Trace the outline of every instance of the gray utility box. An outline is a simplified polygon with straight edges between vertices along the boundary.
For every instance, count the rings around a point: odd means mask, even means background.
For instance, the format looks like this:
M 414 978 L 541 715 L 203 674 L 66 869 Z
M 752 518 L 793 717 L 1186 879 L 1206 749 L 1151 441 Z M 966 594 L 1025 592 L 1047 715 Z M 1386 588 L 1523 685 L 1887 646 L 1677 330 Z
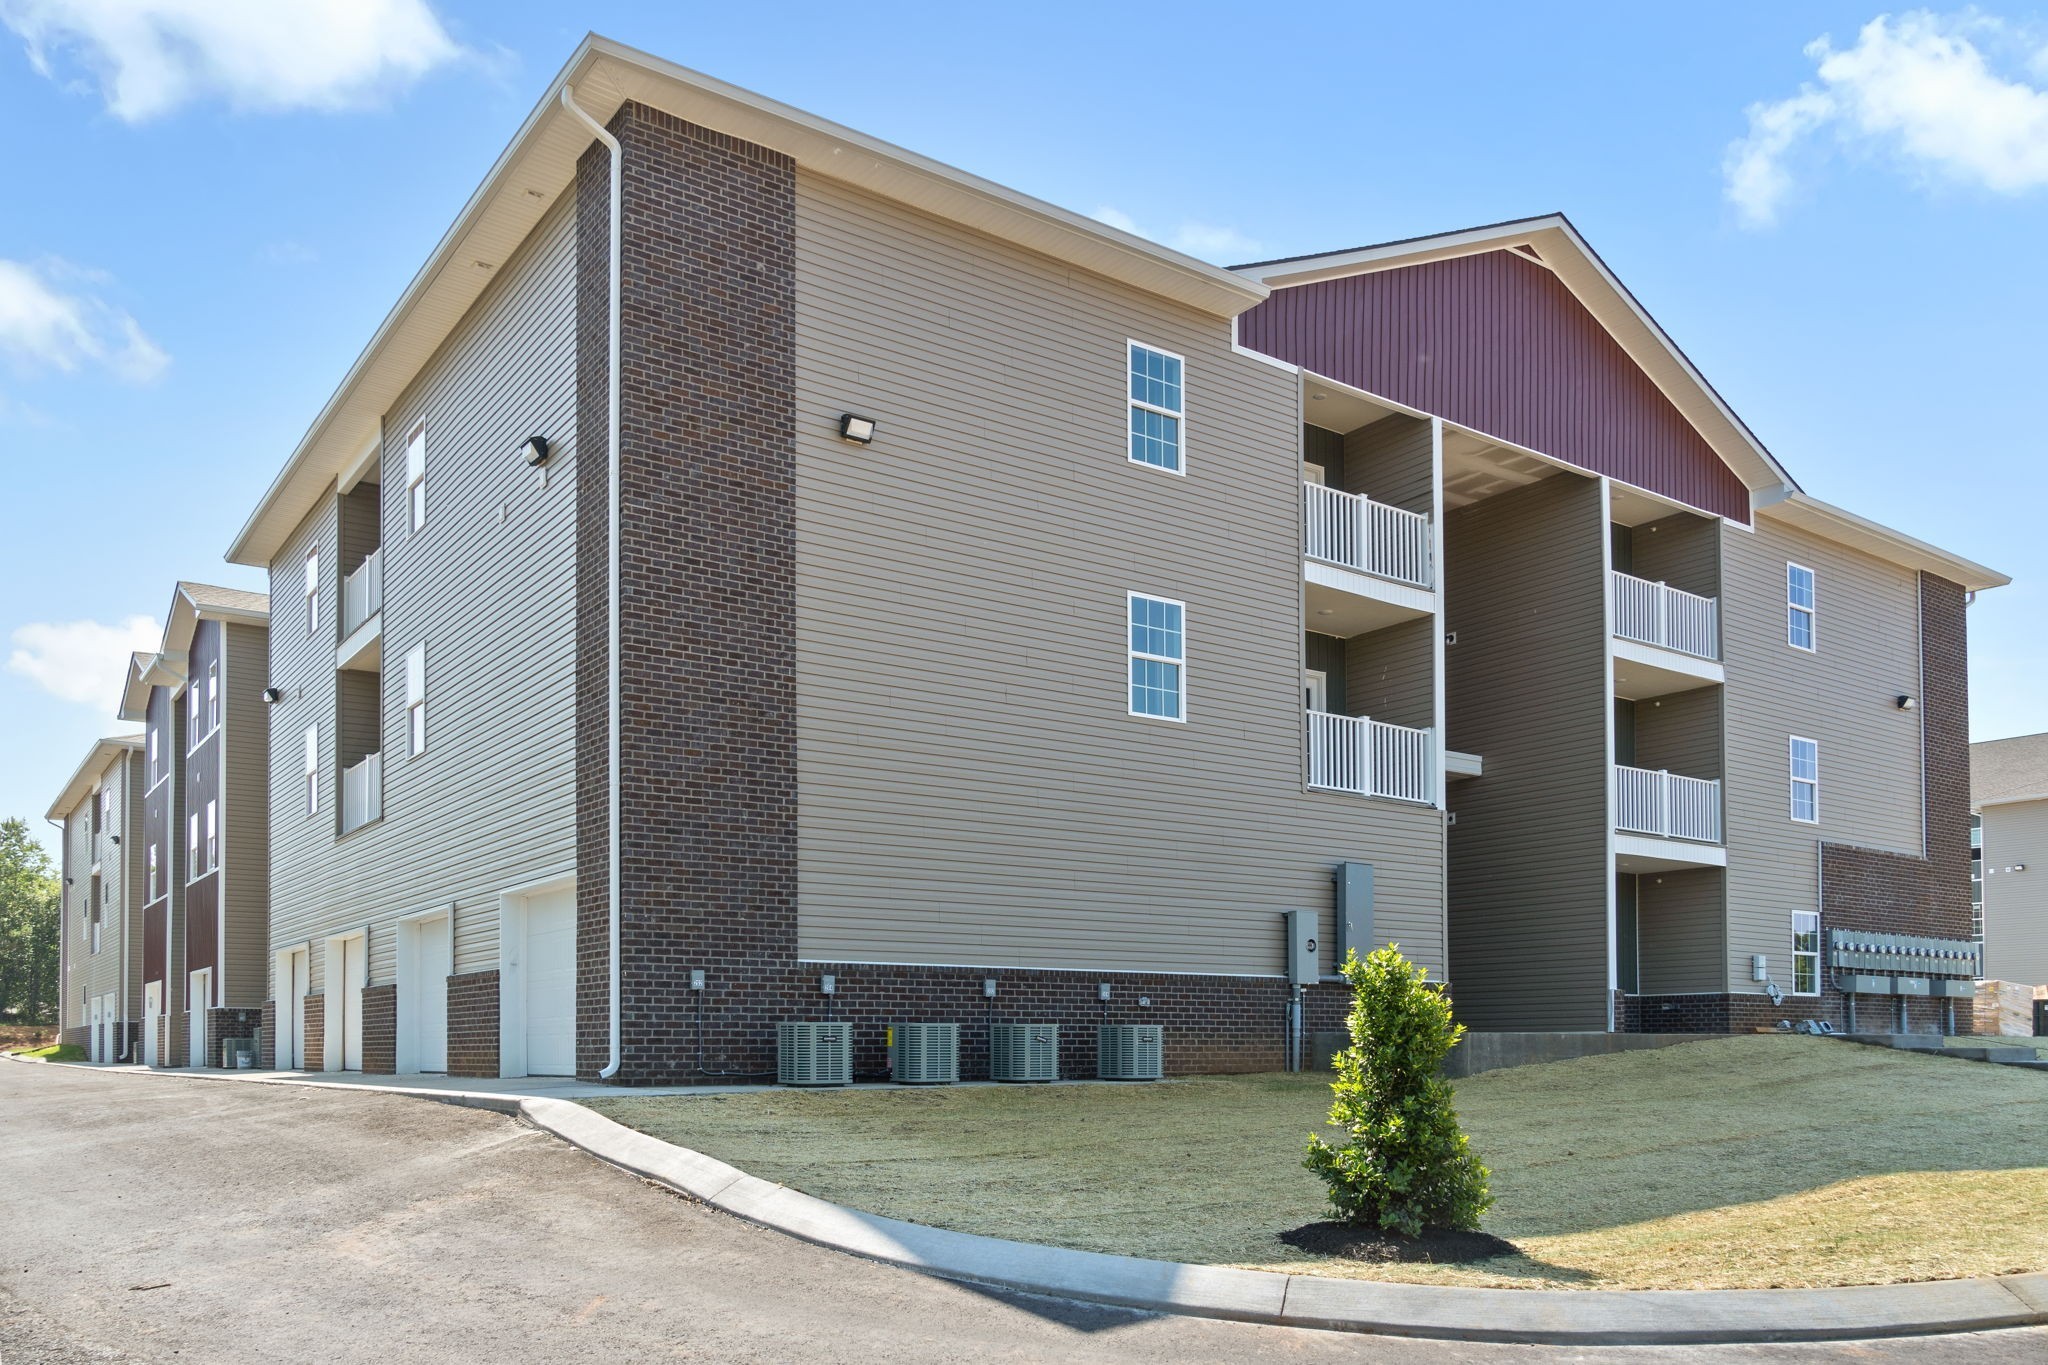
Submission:
M 1347 862 L 1337 865 L 1334 879 L 1336 920 L 1335 968 L 1340 971 L 1348 953 L 1355 953 L 1362 960 L 1374 950 L 1374 868 L 1370 863 Z
M 1320 977 L 1319 913 L 1307 910 L 1284 911 L 1288 977 L 1291 986 L 1314 985 Z
M 1150 1081 L 1163 1079 L 1163 1027 L 1159 1025 L 1105 1025 L 1098 1028 L 1098 1078 L 1105 1080 L 1132 1081 Z
M 850 1023 L 835 1022 L 785 1022 L 778 1024 L 778 1084 L 802 1087 L 845 1086 L 852 1082 Z
M 996 1023 L 991 1025 L 990 1064 L 991 1079 L 1001 1082 L 1048 1082 L 1058 1079 L 1058 1025 L 1054 1023 Z
M 912 1085 L 952 1084 L 959 1080 L 959 1025 L 955 1023 L 910 1023 L 893 1025 L 889 1031 L 890 1076 L 899 1084 Z

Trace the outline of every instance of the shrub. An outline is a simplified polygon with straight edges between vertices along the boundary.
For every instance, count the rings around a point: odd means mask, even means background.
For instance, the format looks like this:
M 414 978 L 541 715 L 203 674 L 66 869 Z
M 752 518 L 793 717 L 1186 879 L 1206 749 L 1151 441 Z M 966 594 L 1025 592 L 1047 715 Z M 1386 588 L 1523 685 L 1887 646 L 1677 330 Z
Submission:
M 1452 1021 L 1449 1000 L 1392 944 L 1361 960 L 1349 953 L 1341 971 L 1355 993 L 1348 1021 L 1351 1045 L 1336 1056 L 1330 1123 L 1349 1135 L 1340 1146 L 1311 1134 L 1304 1165 L 1328 1183 L 1330 1203 L 1340 1221 L 1416 1237 L 1426 1228 L 1473 1230 L 1491 1203 L 1488 1171 L 1471 1150 L 1453 1109 L 1451 1085 L 1438 1074 L 1441 1061 L 1463 1037 L 1465 1027 Z

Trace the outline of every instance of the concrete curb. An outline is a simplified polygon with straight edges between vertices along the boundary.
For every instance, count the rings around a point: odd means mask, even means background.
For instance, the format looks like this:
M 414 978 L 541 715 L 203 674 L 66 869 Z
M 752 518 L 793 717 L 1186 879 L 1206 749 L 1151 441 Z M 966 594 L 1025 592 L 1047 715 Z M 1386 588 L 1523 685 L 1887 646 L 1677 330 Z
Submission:
M 400 1095 L 511 1114 L 605 1162 L 715 1208 L 806 1242 L 938 1277 L 1037 1294 L 1151 1311 L 1317 1329 L 1474 1341 L 1567 1345 L 1730 1344 L 1833 1340 L 1952 1333 L 2048 1324 L 2048 1273 L 1826 1289 L 1678 1291 L 1574 1291 L 1465 1288 L 1354 1280 L 1193 1265 L 1080 1251 L 939 1229 L 849 1209 L 757 1178 L 725 1163 L 638 1132 L 568 1099 L 203 1073 L 137 1071 L 122 1073 Z

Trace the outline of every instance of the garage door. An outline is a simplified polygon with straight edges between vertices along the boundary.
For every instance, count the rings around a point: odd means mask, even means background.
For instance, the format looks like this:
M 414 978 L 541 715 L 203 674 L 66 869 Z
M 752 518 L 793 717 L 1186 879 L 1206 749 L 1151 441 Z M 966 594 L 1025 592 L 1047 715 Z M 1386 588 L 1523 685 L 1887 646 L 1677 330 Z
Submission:
M 575 1068 L 575 927 L 573 890 L 534 895 L 527 903 L 524 1001 L 527 1071 L 531 1075 L 574 1075 Z

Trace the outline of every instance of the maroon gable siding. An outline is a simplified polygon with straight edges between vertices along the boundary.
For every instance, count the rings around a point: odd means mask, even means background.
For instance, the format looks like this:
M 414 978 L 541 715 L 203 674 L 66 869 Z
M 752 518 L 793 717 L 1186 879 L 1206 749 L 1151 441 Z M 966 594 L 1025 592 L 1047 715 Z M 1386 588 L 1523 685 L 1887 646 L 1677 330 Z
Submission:
M 1368 392 L 1745 524 L 1750 520 L 1748 489 L 1553 273 L 1504 251 L 1496 251 L 1279 289 L 1239 319 L 1240 344 Z

